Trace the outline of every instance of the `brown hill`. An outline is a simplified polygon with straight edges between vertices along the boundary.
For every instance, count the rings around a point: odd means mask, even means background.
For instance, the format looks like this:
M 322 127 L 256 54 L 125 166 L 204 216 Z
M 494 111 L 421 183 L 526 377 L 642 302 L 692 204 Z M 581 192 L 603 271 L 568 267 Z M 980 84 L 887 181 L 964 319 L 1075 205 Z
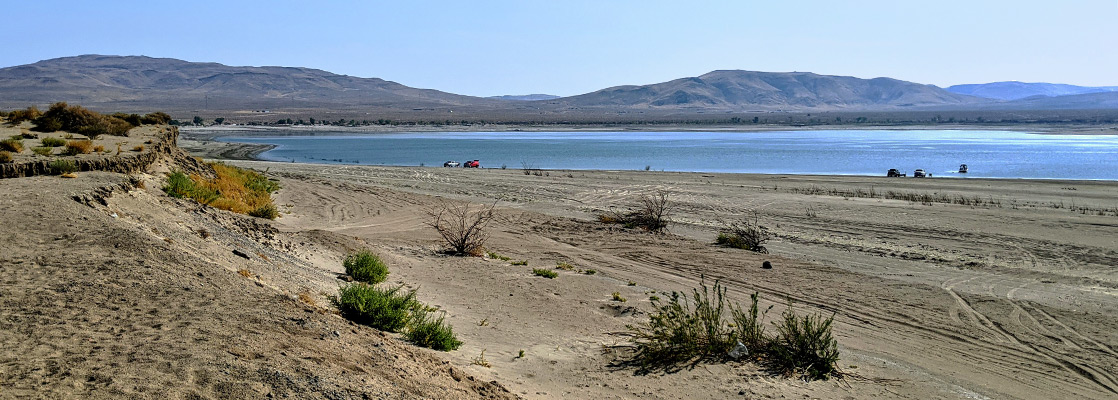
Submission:
M 558 100 L 570 106 L 595 107 L 684 108 L 707 108 L 721 110 L 794 109 L 884 109 L 951 104 L 960 105 L 984 102 L 984 99 L 951 93 L 932 85 L 925 85 L 888 78 L 863 79 L 851 77 L 821 75 L 804 72 L 779 73 L 732 70 L 721 70 L 690 78 L 683 78 L 656 84 L 636 86 L 619 86 Z
M 394 82 L 376 78 L 362 78 L 336 74 L 316 69 L 292 67 L 245 67 L 138 56 L 83 55 L 41 61 L 31 64 L 0 69 L 0 107 L 24 107 L 30 103 L 48 103 L 58 101 L 69 101 L 85 105 L 126 107 L 130 104 L 142 104 L 147 108 L 178 109 L 263 109 L 280 107 L 349 108 L 360 106 L 395 107 L 407 108 L 499 103 L 495 100 L 446 93 L 435 90 L 413 88 Z

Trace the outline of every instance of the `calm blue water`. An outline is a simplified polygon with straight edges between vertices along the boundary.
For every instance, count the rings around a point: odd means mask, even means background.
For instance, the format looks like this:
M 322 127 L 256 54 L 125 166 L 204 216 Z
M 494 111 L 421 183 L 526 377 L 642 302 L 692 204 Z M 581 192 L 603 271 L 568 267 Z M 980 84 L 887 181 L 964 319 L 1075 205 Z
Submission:
M 520 169 L 525 164 L 538 168 L 567 169 L 643 170 L 648 165 L 654 170 L 677 171 L 800 174 L 884 175 L 890 167 L 909 173 L 920 167 L 938 177 L 1048 178 L 1118 180 L 1118 135 L 1052 135 L 991 131 L 842 131 L 794 131 L 738 133 L 718 132 L 516 132 L 413 133 L 291 137 L 226 137 L 221 141 L 272 144 L 279 146 L 261 155 L 265 160 L 295 162 L 417 166 L 438 166 L 448 160 L 460 161 L 479 159 L 483 167 Z M 970 166 L 969 174 L 955 173 L 962 162 Z

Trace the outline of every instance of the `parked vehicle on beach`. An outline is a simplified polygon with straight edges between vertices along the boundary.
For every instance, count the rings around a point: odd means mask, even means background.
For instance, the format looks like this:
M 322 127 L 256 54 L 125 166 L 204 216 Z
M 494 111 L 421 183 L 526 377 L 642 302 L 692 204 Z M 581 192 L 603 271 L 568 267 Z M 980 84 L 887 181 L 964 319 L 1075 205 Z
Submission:
M 968 172 L 968 168 L 967 164 L 961 164 L 959 168 L 958 173 L 966 173 Z
M 916 169 L 914 172 L 913 177 L 918 178 L 922 178 L 926 177 L 925 171 L 922 169 Z
M 905 173 L 901 173 L 899 170 L 894 168 L 895 169 L 889 169 L 887 173 L 887 177 L 903 177 L 907 175 Z
M 460 163 L 455 161 L 446 161 L 443 165 L 443 167 L 449 167 L 451 168 L 460 166 Z
M 473 160 L 471 161 L 466 161 L 464 167 L 467 168 L 480 168 L 480 164 L 479 160 Z

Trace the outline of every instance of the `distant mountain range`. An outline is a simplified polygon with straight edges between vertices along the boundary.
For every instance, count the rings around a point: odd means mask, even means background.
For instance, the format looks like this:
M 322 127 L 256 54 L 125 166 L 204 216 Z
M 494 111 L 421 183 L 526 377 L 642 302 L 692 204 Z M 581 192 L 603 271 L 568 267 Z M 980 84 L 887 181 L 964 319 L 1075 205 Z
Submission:
M 1118 86 L 1104 87 L 1087 87 L 1063 84 L 1043 83 L 1029 83 L 1013 81 L 979 84 L 968 84 L 949 86 L 946 90 L 954 93 L 1003 100 L 1017 100 L 1036 96 L 1051 97 L 1074 95 L 1093 93 L 1113 92 L 1118 91 Z
M 597 107 L 707 108 L 716 110 L 779 109 L 890 109 L 904 107 L 939 105 L 960 105 L 983 102 L 983 99 L 948 92 L 938 87 L 886 78 L 863 79 L 851 77 L 821 75 L 804 72 L 777 73 L 734 70 L 712 71 L 699 77 L 683 78 L 651 85 L 613 87 L 586 94 L 556 100 L 572 106 Z
M 947 89 L 888 78 L 865 79 L 800 72 L 781 73 L 725 70 L 653 84 L 617 86 L 566 98 L 542 94 L 497 96 L 488 98 L 460 95 L 429 89 L 418 89 L 382 79 L 347 76 L 310 68 L 288 67 L 245 67 L 138 56 L 85 55 L 46 60 L 26 65 L 0 68 L 0 108 L 8 109 L 66 101 L 97 108 L 134 112 L 160 110 L 185 114 L 201 110 L 247 113 L 281 109 L 288 110 L 344 111 L 350 114 L 371 114 L 453 121 L 464 114 L 510 120 L 608 120 L 602 116 L 632 114 L 669 116 L 702 113 L 745 113 L 752 112 L 1004 110 L 1118 109 L 1118 88 L 1089 88 L 1067 85 L 1003 82 L 981 85 L 958 85 Z
M 84 55 L 46 60 L 31 64 L 0 69 L 0 96 L 5 104 L 16 102 L 21 104 L 66 101 L 87 104 L 111 104 L 146 103 L 153 107 L 229 109 L 248 108 L 359 106 L 402 107 L 406 108 L 495 103 L 499 101 L 415 88 L 376 78 L 361 78 L 336 74 L 316 69 L 293 67 L 236 67 L 213 63 L 194 63 L 175 59 L 125 56 Z
M 510 95 L 492 96 L 488 98 L 494 99 L 516 101 L 526 101 L 549 100 L 559 98 L 562 96 L 551 95 L 547 94 L 531 94 L 527 95 Z

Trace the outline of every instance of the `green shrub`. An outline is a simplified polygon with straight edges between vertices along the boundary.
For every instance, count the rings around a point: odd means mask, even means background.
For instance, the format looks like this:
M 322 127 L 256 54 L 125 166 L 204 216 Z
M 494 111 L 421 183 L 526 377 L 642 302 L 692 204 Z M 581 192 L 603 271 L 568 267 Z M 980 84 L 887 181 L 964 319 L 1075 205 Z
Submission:
M 275 220 L 278 216 L 278 210 L 274 204 L 265 204 L 249 212 L 248 215 L 255 217 L 262 218 L 270 219 Z
M 450 351 L 455 350 L 461 346 L 462 342 L 457 339 L 453 331 L 452 327 L 444 322 L 444 315 L 434 320 L 430 315 L 425 312 L 419 312 L 412 316 L 412 323 L 405 336 L 409 341 L 419 346 L 425 347 L 441 351 Z
M 214 170 L 216 177 L 212 179 L 207 179 L 197 175 L 188 176 L 181 172 L 174 172 L 168 178 L 168 184 L 162 189 L 173 197 L 194 199 L 200 203 L 221 209 L 263 218 L 274 218 L 278 216 L 278 212 L 271 198 L 271 192 L 279 189 L 279 184 L 254 171 L 233 167 L 218 163 L 209 164 Z
M 763 324 L 764 317 L 773 306 L 768 307 L 762 314 L 759 309 L 759 293 L 755 292 L 750 295 L 751 299 L 751 303 L 749 311 L 745 312 L 739 307 L 732 307 L 730 311 L 735 331 L 735 337 L 750 349 L 760 350 L 768 347 L 770 343 L 770 339 L 765 336 L 765 328 Z
M 730 350 L 735 343 L 731 330 L 723 317 L 726 312 L 725 289 L 716 281 L 712 291 L 702 282 L 699 289 L 693 289 L 690 300 L 679 292 L 672 292 L 668 301 L 657 300 L 652 302 L 655 311 L 651 314 L 648 322 L 638 326 L 630 326 L 637 349 L 636 355 L 642 366 L 647 367 L 720 357 Z
M 593 275 L 597 273 L 597 271 L 593 269 L 588 269 L 583 271 L 583 273 L 587 275 Z
M 547 269 L 533 269 L 533 273 L 537 276 L 546 277 L 544 278 L 553 279 L 559 275 L 557 273 L 551 270 Z
M 45 156 L 48 156 L 52 154 L 52 148 L 50 147 L 33 147 L 32 150 L 34 154 Z
M 370 326 L 377 329 L 390 332 L 398 332 L 407 327 L 415 312 L 422 309 L 422 305 L 416 300 L 416 291 L 403 291 L 403 285 L 388 289 L 382 289 L 362 283 L 354 283 L 340 288 L 338 295 L 331 298 L 332 303 L 336 306 L 344 317 L 354 322 Z
M 769 360 L 772 367 L 786 375 L 801 376 L 806 379 L 826 379 L 840 374 L 836 366 L 839 358 L 836 341 L 832 335 L 833 315 L 825 319 L 818 315 L 797 316 L 789 303 L 789 308 L 782 314 L 783 318 L 776 326 L 779 335 L 773 339 L 769 354 Z
M 388 267 L 385 264 L 376 254 L 368 250 L 362 250 L 348 256 L 343 263 L 347 275 L 351 276 L 354 280 L 371 284 L 377 284 L 385 281 L 389 273 Z
M 77 165 L 71 160 L 55 160 L 50 163 L 49 166 L 52 174 L 60 175 L 65 174 L 76 172 L 78 169 Z
M 739 306 L 728 303 L 725 297 L 726 289 L 716 281 L 712 290 L 702 282 L 699 289 L 693 289 L 690 298 L 674 291 L 666 302 L 655 296 L 650 297 L 654 307 L 648 322 L 637 326 L 630 326 L 636 351 L 633 358 L 644 368 L 666 368 L 678 363 L 709 360 L 726 360 L 730 352 L 740 342 L 772 370 L 790 376 L 801 376 L 807 379 L 825 379 L 842 375 L 837 366 L 838 356 L 837 343 L 831 333 L 834 315 L 825 319 L 817 315 L 797 316 L 791 306 L 784 312 L 782 321 L 774 324 L 778 331 L 775 337 L 766 336 L 762 321 L 768 310 L 763 313 L 758 308 L 759 294 L 751 294 L 751 307 L 745 312 Z
M 205 186 L 197 185 L 192 178 L 181 172 L 173 172 L 168 178 L 168 182 L 163 188 L 164 192 L 172 197 L 193 199 L 202 204 L 210 204 L 221 196 L 217 191 Z
M 23 145 L 21 140 L 13 139 L 7 139 L 0 141 L 0 150 L 7 151 L 15 153 L 20 153 L 23 149 Z
M 517 261 L 513 261 L 509 264 L 516 266 L 526 266 L 528 265 L 528 261 L 526 260 L 521 260 Z
M 41 139 L 42 146 L 47 147 L 58 147 L 66 145 L 66 140 L 56 137 L 45 137 Z
M 504 261 L 508 261 L 512 259 L 509 257 L 500 255 L 494 252 L 489 252 L 488 251 L 487 256 L 492 259 L 496 259 Z
M 11 153 L 7 151 L 0 151 L 0 163 L 9 163 L 13 162 L 13 157 Z

